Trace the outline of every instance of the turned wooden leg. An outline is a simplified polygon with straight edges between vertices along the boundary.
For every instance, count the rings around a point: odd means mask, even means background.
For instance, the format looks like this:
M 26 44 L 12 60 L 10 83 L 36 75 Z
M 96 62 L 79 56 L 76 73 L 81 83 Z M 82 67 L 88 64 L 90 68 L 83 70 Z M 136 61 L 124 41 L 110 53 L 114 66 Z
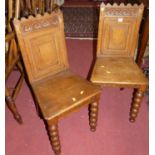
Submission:
M 21 124 L 23 123 L 22 118 L 18 112 L 16 107 L 14 101 L 10 95 L 7 89 L 6 90 L 6 94 L 5 99 L 6 97 L 6 102 L 9 108 L 13 114 L 14 117 L 20 125 Z
M 61 147 L 59 139 L 58 127 L 57 124 L 53 124 L 49 125 L 48 123 L 48 127 L 49 135 L 50 139 L 53 151 L 54 151 L 55 155 L 60 155 L 61 151 Z
M 98 102 L 94 102 L 90 104 L 89 107 L 89 123 L 91 131 L 95 132 L 94 131 L 96 130 L 98 115 Z
M 137 116 L 140 108 L 141 103 L 145 90 L 139 89 L 138 89 L 134 92 L 133 101 L 131 105 L 130 114 L 130 120 L 129 118 L 130 122 L 135 122 Z

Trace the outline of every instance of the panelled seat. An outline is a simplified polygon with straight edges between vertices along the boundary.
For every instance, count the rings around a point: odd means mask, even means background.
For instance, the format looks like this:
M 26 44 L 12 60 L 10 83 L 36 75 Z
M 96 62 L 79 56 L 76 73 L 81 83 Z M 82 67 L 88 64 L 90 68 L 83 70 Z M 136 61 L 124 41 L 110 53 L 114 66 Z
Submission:
M 117 58 L 109 57 L 111 58 L 104 57 L 106 58 L 99 58 L 97 59 L 94 67 L 94 71 L 92 75 L 91 80 L 95 83 L 99 83 L 106 86 L 107 85 L 113 85 L 115 86 L 116 84 L 122 86 L 123 88 L 125 84 L 126 87 L 134 86 L 133 85 L 137 86 L 141 85 L 145 85 L 148 81 L 142 71 L 137 65 L 132 58 L 121 57 Z
M 85 101 L 86 106 L 89 99 L 91 103 L 91 98 L 95 97 L 99 92 L 99 87 L 94 85 L 80 76 L 68 70 L 66 70 L 46 79 L 40 81 L 34 84 L 33 85 L 33 89 L 38 100 L 38 102 L 43 112 L 44 118 L 48 120 L 53 119 L 59 117 L 73 109 L 77 109 L 78 107 L 82 106 Z

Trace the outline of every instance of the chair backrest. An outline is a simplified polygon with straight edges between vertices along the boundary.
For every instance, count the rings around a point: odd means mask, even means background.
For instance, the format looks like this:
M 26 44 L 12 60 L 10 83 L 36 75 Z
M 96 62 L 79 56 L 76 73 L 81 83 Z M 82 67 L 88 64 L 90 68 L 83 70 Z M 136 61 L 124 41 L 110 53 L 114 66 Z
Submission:
M 120 5 L 115 4 L 111 5 L 110 4 L 104 5 L 104 3 L 102 3 L 100 7 L 100 14 L 99 23 L 98 36 L 97 53 L 97 57 L 116 57 L 134 57 L 135 50 L 137 45 L 139 29 L 142 18 L 144 8 L 144 4 L 138 5 L 136 4 L 132 6 L 131 4 L 124 5 L 122 2 Z
M 21 20 L 15 19 L 14 20 L 15 32 L 16 30 L 17 37 L 22 55 L 24 62 L 28 75 L 30 82 L 31 83 L 57 73 L 68 68 L 69 67 L 68 63 L 66 47 L 65 41 L 64 30 L 63 16 L 60 10 L 56 11 L 58 12 L 52 12 L 51 14 L 45 13 L 43 16 L 38 14 L 36 17 L 30 16 L 29 15 L 28 19 L 25 18 L 21 18 Z

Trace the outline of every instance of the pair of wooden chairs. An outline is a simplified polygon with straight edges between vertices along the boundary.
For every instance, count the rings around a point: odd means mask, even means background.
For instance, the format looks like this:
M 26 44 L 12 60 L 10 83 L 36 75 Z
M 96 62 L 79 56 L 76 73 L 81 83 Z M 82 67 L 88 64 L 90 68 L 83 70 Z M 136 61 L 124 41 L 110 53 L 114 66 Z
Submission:
M 88 81 L 76 74 L 70 71 L 67 57 L 67 53 L 65 41 L 63 18 L 61 11 L 59 10 L 50 14 L 47 13 L 43 15 L 29 16 L 28 19 L 24 18 L 19 19 L 14 19 L 14 25 L 22 55 L 29 79 L 31 85 L 36 99 L 40 108 L 47 126 L 50 139 L 53 150 L 56 155 L 59 155 L 61 151 L 58 129 L 58 120 L 71 112 L 75 111 L 84 106 L 89 105 L 89 122 L 91 131 L 95 131 L 97 123 L 98 111 L 98 106 L 101 90 L 100 86 L 93 84 L 94 83 L 108 86 L 133 87 L 137 89 L 131 108 L 130 119 L 133 122 L 137 116 L 143 94 L 146 89 L 148 84 L 146 79 L 142 72 L 135 63 L 133 58 L 138 38 L 138 33 L 144 6 L 142 5 L 135 5 L 133 6 L 129 5 L 125 6 L 122 4 L 119 6 L 115 4 L 113 6 L 102 4 L 100 8 L 100 16 L 98 37 L 97 56 L 91 78 L 92 83 Z

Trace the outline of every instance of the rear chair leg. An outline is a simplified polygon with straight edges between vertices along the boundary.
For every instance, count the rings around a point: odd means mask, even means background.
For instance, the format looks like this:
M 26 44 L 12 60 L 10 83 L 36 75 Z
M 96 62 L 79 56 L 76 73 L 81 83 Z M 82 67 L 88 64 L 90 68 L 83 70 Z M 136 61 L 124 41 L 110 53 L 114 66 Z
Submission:
M 21 124 L 23 123 L 22 118 L 18 112 L 15 104 L 14 101 L 10 95 L 6 87 L 6 91 L 5 94 L 6 92 L 5 96 L 6 102 L 9 108 L 13 114 L 14 117 L 20 125 Z
M 144 89 L 138 88 L 135 92 L 133 97 L 133 101 L 131 105 L 130 114 L 130 120 L 129 118 L 130 122 L 135 122 L 139 111 L 140 107 L 143 97 L 144 93 L 146 89 Z
M 89 109 L 89 121 L 90 129 L 93 133 L 96 129 L 98 117 L 98 102 L 94 102 L 89 105 L 90 106 Z
M 55 155 L 60 155 L 61 151 L 61 147 L 59 137 L 58 129 L 58 125 L 56 124 L 52 124 L 48 123 L 48 127 L 49 135 L 52 147 L 53 151 L 54 151 Z

